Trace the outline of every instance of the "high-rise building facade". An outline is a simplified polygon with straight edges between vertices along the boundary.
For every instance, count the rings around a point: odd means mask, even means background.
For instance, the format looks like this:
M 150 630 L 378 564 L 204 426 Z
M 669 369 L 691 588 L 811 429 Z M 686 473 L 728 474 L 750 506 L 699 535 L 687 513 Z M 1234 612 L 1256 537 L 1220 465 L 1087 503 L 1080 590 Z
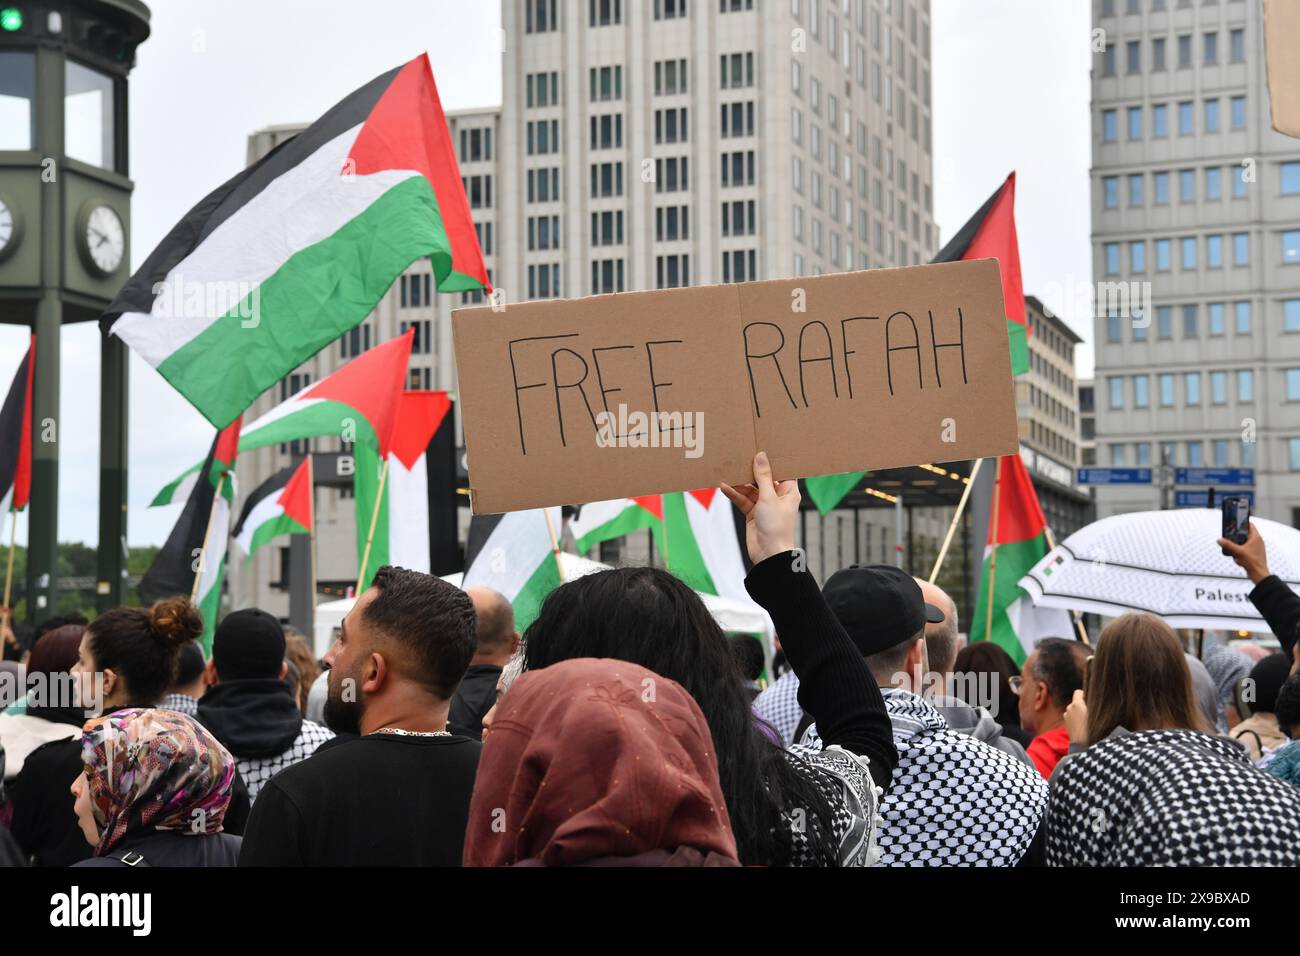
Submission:
M 1095 312 L 1096 465 L 1123 467 L 1253 467 L 1256 471 L 1257 513 L 1292 524 L 1300 510 L 1300 143 L 1271 130 L 1260 4 L 1239 0 L 1094 0 L 1095 51 L 1092 76 L 1094 276 L 1098 302 Z M 1160 507 L 1158 484 L 1098 488 L 1098 515 Z
M 933 212 L 929 0 L 503 0 L 503 103 L 500 108 L 449 113 L 448 119 L 481 245 L 501 303 L 926 263 L 940 247 Z M 308 362 L 250 409 L 248 420 L 363 350 L 416 325 L 410 388 L 456 389 L 449 313 L 481 295 L 437 295 L 426 262 L 414 263 L 362 325 Z M 893 511 L 865 509 L 812 522 L 805 538 L 816 565 L 833 569 L 856 560 L 894 561 L 896 529 Z M 321 490 L 318 577 L 324 586 L 343 586 L 356 564 L 354 508 L 345 492 Z M 286 547 L 268 546 L 250 562 L 232 559 L 231 600 L 287 614 Z M 249 489 L 290 461 L 288 447 L 259 450 L 240 459 L 240 486 Z M 937 542 L 946 527 L 942 515 L 917 511 L 913 539 Z M 276 127 L 250 136 L 250 162 L 263 155 L 294 128 Z M 647 558 L 649 541 L 636 540 L 622 553 L 625 561 Z M 313 440 L 314 450 L 338 450 L 337 439 Z

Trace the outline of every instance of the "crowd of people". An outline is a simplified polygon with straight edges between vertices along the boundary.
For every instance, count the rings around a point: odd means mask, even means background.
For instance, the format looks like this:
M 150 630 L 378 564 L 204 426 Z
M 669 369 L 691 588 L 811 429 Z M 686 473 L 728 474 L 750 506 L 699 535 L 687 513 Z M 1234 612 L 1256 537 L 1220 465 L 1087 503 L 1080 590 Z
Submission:
M 1021 668 L 994 643 L 961 646 L 956 605 L 941 589 L 887 565 L 843 568 L 819 587 L 794 544 L 798 483 L 773 480 L 765 455 L 756 457 L 754 485 L 722 489 L 746 517 L 749 595 L 770 614 L 779 639 L 782 674 L 764 687 L 752 640 L 724 634 L 695 592 L 663 569 L 630 566 L 579 577 L 554 589 L 522 636 L 508 600 L 485 587 L 463 591 L 428 574 L 384 566 L 347 615 L 321 669 L 302 638 L 259 609 L 236 610 L 220 622 L 204 655 L 200 613 L 184 598 L 42 624 L 25 660 L 25 696 L 0 713 L 0 863 L 45 866 L 437 866 L 1300 865 L 1300 597 L 1269 571 L 1263 541 L 1253 529 L 1244 546 L 1221 541 L 1255 585 L 1250 597 L 1275 633 L 1282 651 L 1251 656 L 1216 642 L 1194 657 L 1161 619 L 1130 613 L 1107 624 L 1094 646 L 1064 635 L 1037 643 Z

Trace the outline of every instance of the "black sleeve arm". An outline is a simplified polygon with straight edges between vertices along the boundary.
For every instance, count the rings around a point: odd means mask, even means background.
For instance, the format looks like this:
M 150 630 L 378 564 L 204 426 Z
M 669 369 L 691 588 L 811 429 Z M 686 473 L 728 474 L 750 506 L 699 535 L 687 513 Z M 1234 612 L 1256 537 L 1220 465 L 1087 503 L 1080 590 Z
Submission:
M 300 850 L 301 817 L 293 801 L 278 788 L 273 780 L 263 787 L 252 807 L 243 836 L 238 862 L 239 867 L 280 866 L 305 866 Z
M 860 653 L 827 605 L 813 576 L 806 570 L 795 570 L 806 566 L 806 557 L 798 550 L 776 554 L 755 565 L 746 578 L 747 592 L 771 615 L 785 653 L 800 682 L 799 703 L 815 720 L 824 745 L 836 745 L 869 759 L 872 776 L 878 785 L 887 789 L 898 759 L 893 742 L 891 725 L 879 689 Z
M 1249 595 L 1252 602 L 1260 612 L 1279 641 L 1283 653 L 1290 659 L 1296 640 L 1296 629 L 1300 621 L 1300 598 L 1277 575 L 1270 575 L 1258 583 Z

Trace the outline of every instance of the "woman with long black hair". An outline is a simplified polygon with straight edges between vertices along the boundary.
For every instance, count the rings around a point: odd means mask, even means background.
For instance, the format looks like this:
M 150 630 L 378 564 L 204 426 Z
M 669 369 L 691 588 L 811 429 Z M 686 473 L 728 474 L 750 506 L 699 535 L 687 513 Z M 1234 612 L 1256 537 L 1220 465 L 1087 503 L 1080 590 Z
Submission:
M 861 865 L 874 862 L 878 804 L 897 759 L 881 695 L 863 659 L 826 604 L 801 552 L 794 550 L 794 528 L 800 497 L 796 481 L 774 482 L 767 456 L 760 453 L 753 462 L 756 484 L 722 489 L 746 516 L 747 547 L 754 566 L 745 583 L 752 597 L 771 614 L 787 656 L 801 680 L 800 702 L 824 730 L 825 751 L 777 747 L 757 727 L 743 677 L 725 636 L 696 593 L 668 572 L 646 567 L 618 569 L 580 577 L 552 591 L 525 636 L 526 671 L 577 658 L 615 658 L 633 662 L 681 684 L 697 701 L 709 725 L 717 755 L 720 778 L 742 862 L 747 865 Z M 500 702 L 500 712 L 509 714 L 509 695 Z

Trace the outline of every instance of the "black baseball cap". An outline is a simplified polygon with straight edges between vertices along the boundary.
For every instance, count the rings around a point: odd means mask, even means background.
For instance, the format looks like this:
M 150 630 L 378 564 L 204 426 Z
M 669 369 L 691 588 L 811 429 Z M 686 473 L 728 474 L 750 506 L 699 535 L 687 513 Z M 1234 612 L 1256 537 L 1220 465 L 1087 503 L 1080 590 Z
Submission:
M 284 661 L 286 645 L 283 627 L 277 618 L 265 611 L 257 608 L 247 608 L 232 612 L 224 617 L 213 634 L 212 657 L 220 679 L 224 681 L 255 678 L 278 678 Z
M 861 653 L 868 656 L 887 650 L 917 636 L 928 623 L 939 623 L 945 620 L 943 610 L 925 602 L 920 587 L 910 574 L 893 565 L 854 566 L 835 572 L 822 588 L 826 601 Z

